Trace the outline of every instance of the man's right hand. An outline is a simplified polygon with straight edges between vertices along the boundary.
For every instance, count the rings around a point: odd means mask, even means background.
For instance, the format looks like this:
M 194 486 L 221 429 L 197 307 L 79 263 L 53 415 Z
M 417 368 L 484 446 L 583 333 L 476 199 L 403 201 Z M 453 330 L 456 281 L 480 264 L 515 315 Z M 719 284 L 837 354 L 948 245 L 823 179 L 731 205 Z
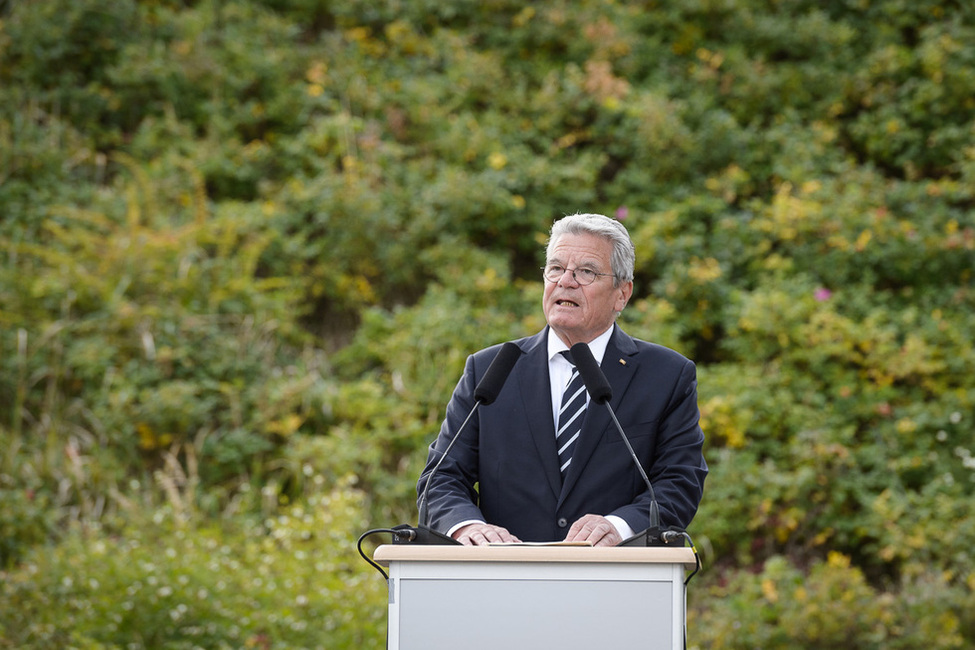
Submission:
M 510 533 L 505 528 L 484 523 L 472 523 L 460 528 L 453 533 L 452 537 L 463 545 L 474 546 L 486 545 L 492 543 L 516 543 L 522 541 Z

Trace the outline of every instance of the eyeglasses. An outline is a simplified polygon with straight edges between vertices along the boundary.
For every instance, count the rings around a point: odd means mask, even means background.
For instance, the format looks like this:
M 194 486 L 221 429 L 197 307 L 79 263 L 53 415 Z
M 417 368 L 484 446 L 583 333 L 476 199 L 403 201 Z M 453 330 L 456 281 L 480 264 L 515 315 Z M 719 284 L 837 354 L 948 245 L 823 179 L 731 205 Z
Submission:
M 581 285 L 591 285 L 599 276 L 604 276 L 617 277 L 613 273 L 599 273 L 587 268 L 568 269 L 558 264 L 549 264 L 542 268 L 544 277 L 548 282 L 557 283 L 562 277 L 568 271 L 576 282 Z

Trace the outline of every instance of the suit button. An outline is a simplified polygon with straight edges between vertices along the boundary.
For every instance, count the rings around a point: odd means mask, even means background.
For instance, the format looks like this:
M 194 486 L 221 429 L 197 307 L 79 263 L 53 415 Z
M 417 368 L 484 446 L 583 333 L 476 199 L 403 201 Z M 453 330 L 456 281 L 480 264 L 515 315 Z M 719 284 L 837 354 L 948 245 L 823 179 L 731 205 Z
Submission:
M 568 526 L 568 521 L 564 518 L 559 518 L 557 522 L 557 524 L 560 528 L 564 528 Z

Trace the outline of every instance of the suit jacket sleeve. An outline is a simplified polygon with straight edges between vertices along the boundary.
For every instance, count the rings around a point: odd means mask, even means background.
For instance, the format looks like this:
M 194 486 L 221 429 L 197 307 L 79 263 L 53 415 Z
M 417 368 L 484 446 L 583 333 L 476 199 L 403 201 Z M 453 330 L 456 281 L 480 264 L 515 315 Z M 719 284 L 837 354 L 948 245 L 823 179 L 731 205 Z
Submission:
M 477 384 L 487 367 L 475 361 L 475 354 L 467 358 L 464 371 L 446 408 L 446 414 L 438 436 L 429 447 L 427 463 L 417 483 L 418 508 L 431 473 L 436 466 L 436 475 L 429 489 L 427 506 L 430 528 L 445 533 L 456 524 L 468 520 L 485 520 L 477 505 L 478 459 L 479 419 L 475 412 L 446 456 L 442 456 L 454 436 L 460 429 L 475 403 L 473 395 Z
M 699 425 L 696 372 L 693 362 L 672 351 L 656 347 L 654 363 L 655 369 L 653 376 L 633 380 L 632 391 L 619 401 L 620 417 L 652 484 L 660 512 L 661 526 L 686 528 L 694 517 L 703 494 L 703 486 L 708 469 L 703 457 L 704 435 Z M 609 513 L 623 518 L 635 530 L 643 530 L 649 523 L 650 492 L 645 488 L 632 502 Z M 649 389 L 657 392 L 669 384 L 669 392 L 652 421 L 644 422 L 647 412 L 641 417 L 630 416 L 630 405 L 645 403 L 642 394 Z

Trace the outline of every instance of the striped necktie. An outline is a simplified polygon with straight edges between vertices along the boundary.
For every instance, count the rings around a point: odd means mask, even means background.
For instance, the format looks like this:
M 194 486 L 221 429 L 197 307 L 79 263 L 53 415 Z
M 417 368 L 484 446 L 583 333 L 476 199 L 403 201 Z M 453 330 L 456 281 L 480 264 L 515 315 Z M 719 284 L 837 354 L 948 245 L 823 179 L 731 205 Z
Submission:
M 587 395 L 585 386 L 582 378 L 574 364 L 569 351 L 565 350 L 561 352 L 573 367 L 572 375 L 563 393 L 556 436 L 561 476 L 564 480 L 571 462 L 573 448 L 581 432 L 587 404 Z

